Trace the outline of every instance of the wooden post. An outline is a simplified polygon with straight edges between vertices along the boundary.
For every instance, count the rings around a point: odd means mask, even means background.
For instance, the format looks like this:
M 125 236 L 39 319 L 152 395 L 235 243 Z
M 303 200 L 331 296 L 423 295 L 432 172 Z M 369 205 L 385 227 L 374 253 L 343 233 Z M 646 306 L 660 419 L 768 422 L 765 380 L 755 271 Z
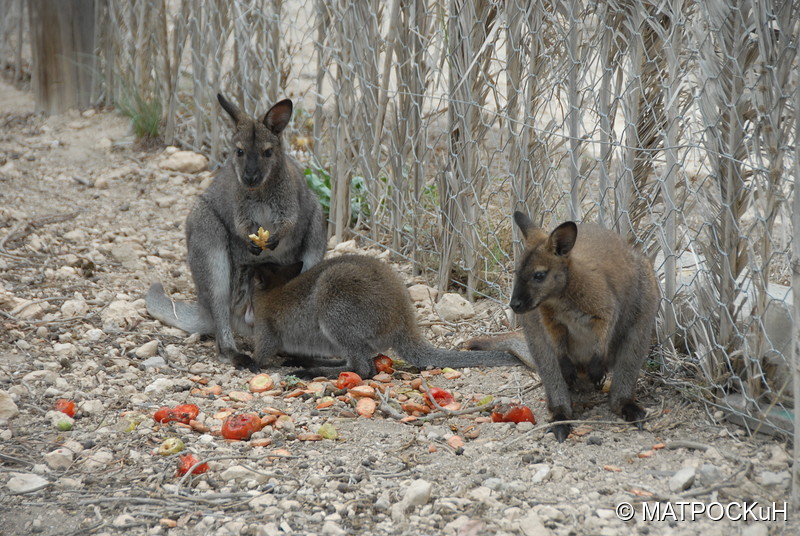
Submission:
M 37 110 L 50 114 L 62 113 L 71 108 L 85 108 L 91 105 L 92 81 L 94 77 L 95 0 L 29 0 L 29 10 L 32 58 L 32 84 Z

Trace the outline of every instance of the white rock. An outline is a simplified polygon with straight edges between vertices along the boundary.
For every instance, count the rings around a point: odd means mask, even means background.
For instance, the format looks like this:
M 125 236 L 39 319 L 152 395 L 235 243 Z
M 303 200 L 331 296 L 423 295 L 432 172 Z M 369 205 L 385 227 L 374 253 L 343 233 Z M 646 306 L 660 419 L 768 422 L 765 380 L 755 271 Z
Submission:
M 688 489 L 694 482 L 696 471 L 694 467 L 684 467 L 672 476 L 669 481 L 669 487 L 672 492 L 679 492 Z
M 276 523 L 272 522 L 264 524 L 258 527 L 256 531 L 256 536 L 282 536 L 285 534 L 279 527 Z
M 68 469 L 72 465 L 73 459 L 73 454 L 71 450 L 64 448 L 58 448 L 44 455 L 45 462 L 50 469 L 57 471 L 63 471 Z
M 163 357 L 157 355 L 147 359 L 140 364 L 140 368 L 146 369 L 151 368 L 166 368 L 167 364 Z
M 77 355 L 78 351 L 77 347 L 71 343 L 55 343 L 52 347 L 55 354 L 62 357 L 71 357 Z
M 85 315 L 88 311 L 88 305 L 83 297 L 77 294 L 75 298 L 64 302 L 61 307 L 61 313 L 64 318 L 71 318 Z
M 7 421 L 19 414 L 19 410 L 13 399 L 11 397 L 6 391 L 0 391 L 0 421 Z
M 410 484 L 404 495 L 403 502 L 408 506 L 420 506 L 426 504 L 429 500 L 431 495 L 432 485 L 430 482 L 422 479 L 417 479 Z
M 10 491 L 15 494 L 21 494 L 31 492 L 48 484 L 50 482 L 45 478 L 36 474 L 26 473 L 10 473 L 13 475 L 6 484 Z
M 104 404 L 101 400 L 97 399 L 90 399 L 92 400 L 87 400 L 81 403 L 80 406 L 81 411 L 89 415 L 97 415 L 102 414 L 105 410 Z
M 103 330 L 107 333 L 111 332 L 126 331 L 133 329 L 143 320 L 142 316 L 139 314 L 137 306 L 133 302 L 122 300 L 115 300 L 108 305 L 101 313 L 101 319 L 103 326 Z
M 160 163 L 159 167 L 165 170 L 186 173 L 198 173 L 204 171 L 208 165 L 208 161 L 205 156 L 191 151 L 176 151 Z
M 546 480 L 550 477 L 551 473 L 551 469 L 549 465 L 544 463 L 540 464 L 532 464 L 530 467 L 534 473 L 531 479 L 531 483 L 535 483 L 534 484 L 542 482 Z
M 102 330 L 97 328 L 93 328 L 86 331 L 85 337 L 90 341 L 96 342 L 102 340 L 105 336 L 105 332 Z
M 253 510 L 258 511 L 262 511 L 267 508 L 273 506 L 277 505 L 277 499 L 274 495 L 265 493 L 257 496 L 252 499 L 248 502 L 248 506 Z
M 426 302 L 431 300 L 435 301 L 438 296 L 438 289 L 422 284 L 416 284 L 407 288 L 413 302 Z
M 242 465 L 235 465 L 225 469 L 220 475 L 220 479 L 227 481 L 234 481 L 239 482 L 247 480 L 254 480 L 260 484 L 266 483 L 269 479 L 269 476 L 265 474 L 260 474 L 253 471 Z
M 145 387 L 144 392 L 147 393 L 161 393 L 173 390 L 175 383 L 173 380 L 166 378 L 158 378 L 152 382 L 152 383 Z
M 472 304 L 464 298 L 458 294 L 452 293 L 446 293 L 441 298 L 435 307 L 436 312 L 444 321 L 451 322 L 472 318 L 475 314 Z
M 112 452 L 106 449 L 101 449 L 88 455 L 83 463 L 85 468 L 90 471 L 98 469 L 107 468 L 110 463 L 112 462 L 114 457 Z
M 758 476 L 758 481 L 764 486 L 779 486 L 787 483 L 791 477 L 789 471 L 774 472 L 772 471 L 763 471 Z
M 336 254 L 340 254 L 359 253 L 355 240 L 348 240 L 337 244 L 333 249 Z
M 535 512 L 531 511 L 529 513 L 518 521 L 519 529 L 524 536 L 545 536 L 551 534 L 550 530 L 546 528 L 540 517 Z
M 37 370 L 31 372 L 27 374 L 23 377 L 23 382 L 30 383 L 41 381 L 45 384 L 50 385 L 54 385 L 58 377 L 54 371 L 48 370 Z
M 128 514 L 121 514 L 114 519 L 112 523 L 113 526 L 119 528 L 125 527 L 134 524 L 137 520 L 132 516 Z
M 152 340 L 142 345 L 136 349 L 134 353 L 137 357 L 142 358 L 149 358 L 155 356 L 157 352 L 159 344 L 159 340 Z
M 741 536 L 768 536 L 769 532 L 768 529 L 768 525 L 765 523 L 754 523 L 747 525 L 743 526 L 741 532 Z
M 332 521 L 327 521 L 323 524 L 322 531 L 322 536 L 338 536 L 345 535 L 348 533 L 343 529 L 336 523 Z

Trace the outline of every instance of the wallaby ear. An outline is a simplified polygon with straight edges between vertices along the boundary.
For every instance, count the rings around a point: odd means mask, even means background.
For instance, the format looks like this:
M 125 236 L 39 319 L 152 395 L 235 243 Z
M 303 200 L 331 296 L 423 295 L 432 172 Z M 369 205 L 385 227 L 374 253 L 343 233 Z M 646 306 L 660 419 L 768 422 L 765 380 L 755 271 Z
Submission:
M 221 93 L 218 93 L 217 96 L 219 102 L 223 109 L 228 113 L 235 123 L 239 123 L 243 119 L 243 115 L 239 108 L 235 105 L 227 100 Z
M 527 238 L 530 231 L 535 228 L 535 226 L 529 217 L 525 214 L 519 211 L 515 211 L 513 216 L 516 224 L 519 228 L 523 235 L 523 236 Z
M 285 99 L 275 104 L 266 114 L 263 120 L 264 125 L 275 134 L 278 135 L 285 129 L 292 117 L 293 105 L 291 100 Z
M 548 246 L 557 256 L 565 256 L 571 251 L 575 244 L 577 236 L 577 225 L 571 220 L 560 225 L 552 231 L 548 240 Z

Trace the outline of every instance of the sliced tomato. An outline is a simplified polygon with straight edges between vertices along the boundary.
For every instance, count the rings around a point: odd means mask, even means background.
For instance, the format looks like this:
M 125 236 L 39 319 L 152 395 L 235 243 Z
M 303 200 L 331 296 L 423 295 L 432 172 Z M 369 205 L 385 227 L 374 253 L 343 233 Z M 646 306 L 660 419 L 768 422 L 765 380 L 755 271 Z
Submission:
M 375 367 L 378 373 L 383 373 L 392 374 L 394 371 L 392 362 L 391 358 L 383 354 L 379 354 L 374 360 Z
M 443 406 L 451 403 L 455 401 L 454 396 L 449 392 L 443 389 L 436 387 L 429 387 L 428 391 L 425 395 L 425 398 L 429 405 L 433 406 L 433 403 L 431 401 L 431 397 L 435 400 L 438 405 Z
M 223 423 L 221 432 L 223 437 L 227 439 L 244 440 L 249 439 L 251 435 L 261 429 L 261 419 L 257 414 L 248 413 L 246 414 L 232 415 L 226 418 Z
M 76 405 L 74 401 L 65 399 L 58 399 L 55 403 L 55 410 L 64 413 L 70 417 L 74 417 L 76 413 Z
M 183 476 L 192 469 L 192 467 L 199 462 L 198 458 L 192 454 L 186 454 L 180 456 L 179 466 L 177 471 L 176 476 Z M 206 472 L 210 469 L 207 463 L 202 463 L 192 470 L 192 474 L 201 474 Z
M 362 378 L 357 374 L 353 372 L 341 372 L 337 380 L 336 387 L 339 389 L 349 389 L 356 386 L 361 385 L 363 382 Z
M 185 424 L 189 424 L 190 421 L 195 419 L 199 414 L 199 407 L 193 404 L 182 404 L 171 408 L 165 405 L 155 412 L 153 417 L 155 421 L 163 423 L 174 422 L 179 422 Z
M 531 409 L 527 406 L 520 404 L 502 404 L 495 407 L 491 416 L 493 422 L 511 422 L 515 423 L 526 422 L 536 423 L 536 420 Z

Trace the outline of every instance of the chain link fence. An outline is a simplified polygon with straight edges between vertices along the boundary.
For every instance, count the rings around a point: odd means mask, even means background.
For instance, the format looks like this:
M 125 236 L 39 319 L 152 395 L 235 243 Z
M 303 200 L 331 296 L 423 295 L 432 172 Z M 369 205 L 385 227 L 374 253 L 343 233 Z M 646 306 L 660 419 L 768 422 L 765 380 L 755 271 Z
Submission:
M 596 221 L 623 234 L 654 261 L 664 294 L 657 327 L 658 349 L 653 357 L 673 382 L 750 431 L 792 436 L 794 400 L 800 396 L 800 371 L 792 354 L 798 340 L 796 317 L 800 237 L 793 238 L 793 218 L 800 218 L 800 202 L 790 194 L 800 171 L 800 100 L 797 50 L 800 37 L 800 3 L 789 1 L 610 0 L 606 2 L 513 0 L 359 0 L 142 0 L 134 2 L 96 1 L 96 101 L 114 102 L 132 95 L 162 107 L 164 140 L 203 151 L 216 161 L 222 160 L 227 126 L 215 101 L 220 90 L 250 113 L 261 114 L 283 95 L 294 99 L 296 113 L 287 138 L 329 213 L 329 234 L 339 240 L 355 235 L 408 259 L 435 285 L 508 303 L 518 238 L 510 220 L 513 210 L 527 210 L 535 222 L 548 229 L 567 219 Z M 8 1 L 1 43 L 7 64 L 19 69 L 20 25 L 12 23 L 23 2 Z

